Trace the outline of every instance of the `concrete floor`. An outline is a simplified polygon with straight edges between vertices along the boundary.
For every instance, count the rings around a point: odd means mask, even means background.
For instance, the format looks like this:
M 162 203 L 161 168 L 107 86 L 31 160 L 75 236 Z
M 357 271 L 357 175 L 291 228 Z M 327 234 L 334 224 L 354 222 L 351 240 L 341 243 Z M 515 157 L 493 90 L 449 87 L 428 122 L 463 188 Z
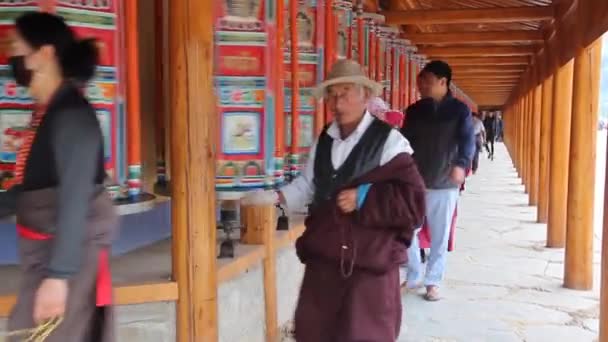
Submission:
M 461 341 L 466 342 L 507 342 L 514 341 L 537 342 L 573 341 L 582 342 L 597 339 L 599 311 L 600 241 L 601 224 L 597 222 L 594 260 L 595 286 L 593 291 L 585 292 L 566 290 L 562 286 L 564 250 L 545 248 L 546 225 L 535 223 L 536 209 L 527 205 L 528 199 L 503 145 L 497 145 L 496 160 L 491 162 L 484 157 L 478 174 L 467 181 L 467 188 L 460 201 L 458 227 L 456 235 L 456 250 L 449 255 L 448 269 L 441 293 L 444 299 L 435 303 L 424 302 L 421 293 L 406 293 L 403 300 L 405 315 L 400 341 L 435 342 Z M 602 133 L 598 140 L 598 192 L 602 193 L 606 134 Z M 601 208 L 604 202 L 599 194 L 596 208 Z M 596 214 L 599 222 L 602 214 L 599 210 Z

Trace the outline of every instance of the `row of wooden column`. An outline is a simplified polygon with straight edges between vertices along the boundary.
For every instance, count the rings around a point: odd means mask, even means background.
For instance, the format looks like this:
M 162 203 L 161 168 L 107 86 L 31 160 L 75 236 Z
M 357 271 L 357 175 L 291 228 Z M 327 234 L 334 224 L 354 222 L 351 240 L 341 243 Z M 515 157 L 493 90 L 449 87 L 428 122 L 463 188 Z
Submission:
M 566 44 L 553 37 L 536 57 L 523 79 L 516 97 L 510 102 L 505 115 L 507 147 L 513 158 L 515 166 L 529 196 L 529 204 L 538 206 L 537 220 L 541 223 L 547 223 L 547 248 L 565 248 L 564 285 L 567 289 L 592 290 L 593 284 L 594 199 L 599 96 L 601 65 L 601 38 L 589 44 L 583 44 L 583 38 L 587 9 L 583 5 L 576 9 L 576 29 L 572 38 L 576 45 L 574 57 L 566 62 L 560 61 L 560 44 Z M 601 342 L 608 342 L 608 272 L 604 272 L 602 282 Z M 604 226 L 603 269 L 608 269 L 608 213 L 605 213 Z M 604 201 L 608 198 L 608 189 Z

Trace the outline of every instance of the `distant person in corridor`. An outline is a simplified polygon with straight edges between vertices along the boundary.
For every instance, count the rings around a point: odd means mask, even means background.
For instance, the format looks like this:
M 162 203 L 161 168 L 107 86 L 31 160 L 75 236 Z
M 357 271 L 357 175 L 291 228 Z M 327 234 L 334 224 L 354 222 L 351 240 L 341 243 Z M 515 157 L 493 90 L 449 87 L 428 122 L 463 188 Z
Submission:
M 475 137 L 475 151 L 471 169 L 473 174 L 476 174 L 479 164 L 479 155 L 485 142 L 485 128 L 482 120 L 479 113 L 473 113 L 473 125 Z
M 459 189 L 465 180 L 467 169 L 471 167 L 473 157 L 475 150 L 475 137 L 471 113 L 467 105 L 452 96 L 450 89 L 452 74 L 450 66 L 443 61 L 432 61 L 426 65 L 419 75 L 419 89 L 422 99 L 411 105 L 406 111 L 407 123 L 401 131 L 410 142 L 415 152 L 413 156 L 426 185 L 426 218 L 431 234 L 431 247 L 424 284 L 426 288 L 425 298 L 430 301 L 440 300 L 439 287 L 444 276 L 451 223 L 459 193 Z M 411 289 L 418 288 L 423 280 L 423 274 L 419 248 L 419 238 L 415 237 L 408 251 L 408 270 L 406 287 Z
M 318 98 L 323 97 L 335 120 L 325 127 L 310 151 L 310 156 L 301 176 L 277 192 L 250 193 L 243 199 L 243 203 L 259 203 L 268 197 L 268 204 L 280 202 L 290 210 L 308 205 L 309 212 L 305 222 L 306 229 L 296 243 L 296 253 L 306 267 L 295 315 L 295 339 L 299 342 L 396 341 L 400 331 L 402 310 L 398 268 L 405 262 L 415 226 L 421 224 L 425 211 L 425 191 L 423 181 L 411 156 L 412 150 L 407 140 L 395 129 L 373 116 L 366 108 L 371 97 L 380 94 L 381 85 L 369 79 L 360 65 L 353 60 L 342 60 L 335 63 L 324 82 L 314 92 Z
M 493 112 L 489 112 L 484 119 L 484 123 L 486 134 L 486 149 L 488 153 L 488 158 L 492 160 L 494 159 L 494 143 L 496 139 L 497 135 L 497 119 Z

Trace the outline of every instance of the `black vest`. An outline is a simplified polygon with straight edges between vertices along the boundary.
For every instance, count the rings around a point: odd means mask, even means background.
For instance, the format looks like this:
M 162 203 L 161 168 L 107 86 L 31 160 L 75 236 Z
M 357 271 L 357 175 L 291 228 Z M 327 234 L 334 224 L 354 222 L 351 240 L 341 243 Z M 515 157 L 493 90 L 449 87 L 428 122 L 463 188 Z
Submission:
M 316 150 L 314 164 L 314 176 L 313 180 L 315 191 L 313 199 L 312 207 L 319 205 L 335 196 L 337 191 L 350 182 L 364 175 L 379 166 L 385 143 L 392 129 L 389 125 L 375 118 L 361 138 L 350 153 L 344 162 L 337 170 L 333 167 L 331 155 L 333 138 L 326 133 L 329 126 L 325 127 L 319 138 Z

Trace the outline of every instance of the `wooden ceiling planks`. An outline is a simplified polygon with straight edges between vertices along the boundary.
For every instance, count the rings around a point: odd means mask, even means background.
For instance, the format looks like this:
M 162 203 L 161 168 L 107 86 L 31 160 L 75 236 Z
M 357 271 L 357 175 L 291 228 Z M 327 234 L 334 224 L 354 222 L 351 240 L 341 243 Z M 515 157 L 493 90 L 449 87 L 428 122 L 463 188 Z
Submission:
M 402 28 L 405 37 L 418 46 L 419 52 L 429 58 L 446 60 L 453 67 L 455 84 L 465 91 L 480 105 L 499 106 L 504 104 L 535 55 L 544 47 L 548 29 L 555 19 L 558 10 L 559 0 L 386 0 L 381 2 L 382 13 L 387 17 L 387 23 L 394 23 Z

